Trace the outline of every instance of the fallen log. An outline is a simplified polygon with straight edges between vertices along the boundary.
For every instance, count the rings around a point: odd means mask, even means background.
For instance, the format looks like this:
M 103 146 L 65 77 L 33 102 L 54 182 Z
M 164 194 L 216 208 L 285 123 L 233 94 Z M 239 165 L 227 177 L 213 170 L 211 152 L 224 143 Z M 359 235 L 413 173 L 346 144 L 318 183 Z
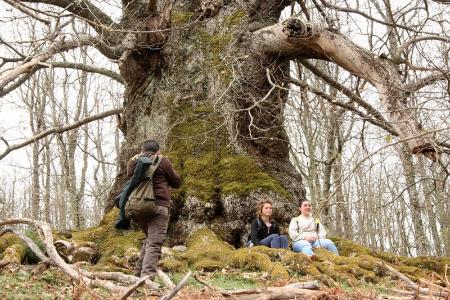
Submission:
M 21 263 L 24 259 L 26 255 L 26 246 L 22 244 L 16 244 L 9 246 L 3 253 L 3 257 L 2 261 L 8 262 L 10 263 L 21 264 Z
M 91 242 L 71 242 L 63 240 L 58 240 L 53 243 L 61 257 L 63 257 L 66 262 L 70 263 L 74 263 L 82 261 L 86 261 L 91 263 L 95 263 L 98 259 L 100 255 L 98 249 L 97 245 Z
M 282 287 L 269 287 L 263 288 L 249 289 L 230 291 L 223 295 L 225 298 L 233 296 L 233 298 L 236 298 L 240 300 L 260 300 L 283 299 L 295 299 L 300 300 L 305 299 L 318 299 L 322 300 L 335 299 L 331 296 L 326 293 L 326 292 L 314 290 L 293 287 L 291 286 L 284 286 Z

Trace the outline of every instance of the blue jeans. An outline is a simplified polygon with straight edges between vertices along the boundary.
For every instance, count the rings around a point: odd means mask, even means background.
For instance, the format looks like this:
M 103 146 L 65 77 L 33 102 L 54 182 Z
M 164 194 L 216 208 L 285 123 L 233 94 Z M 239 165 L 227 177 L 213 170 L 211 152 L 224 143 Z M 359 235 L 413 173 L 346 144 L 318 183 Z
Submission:
M 288 248 L 288 240 L 286 236 L 282 235 L 274 234 L 272 234 L 260 241 L 261 245 L 263 245 L 272 248 Z
M 311 243 L 305 240 L 301 240 L 297 241 L 293 244 L 293 251 L 298 253 L 300 252 L 305 254 L 309 256 L 313 255 L 313 254 L 312 248 L 322 247 L 332 252 L 337 255 L 339 255 L 338 251 L 335 245 L 332 240 L 326 239 L 319 239 Z

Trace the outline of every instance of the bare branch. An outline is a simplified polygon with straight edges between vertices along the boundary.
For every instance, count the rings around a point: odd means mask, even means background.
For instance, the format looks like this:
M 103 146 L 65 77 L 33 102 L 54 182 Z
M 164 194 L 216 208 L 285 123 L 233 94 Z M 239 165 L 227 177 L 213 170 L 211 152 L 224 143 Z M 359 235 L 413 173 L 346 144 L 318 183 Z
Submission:
M 171 280 L 162 270 L 158 268 L 156 271 L 158 276 L 163 282 L 166 286 L 167 288 L 171 289 L 175 288 L 175 286 Z
M 369 20 L 391 27 L 397 27 L 410 31 L 418 33 L 420 33 L 420 31 L 414 29 L 410 26 L 404 26 L 399 24 L 395 24 L 383 21 L 375 18 L 359 10 L 350 8 L 340 7 L 332 4 L 324 0 L 320 0 L 325 7 L 335 9 L 335 10 L 350 13 L 354 13 L 362 16 L 368 19 Z
M 45 52 L 34 57 L 29 60 L 25 60 L 25 62 L 18 66 L 6 72 L 0 76 L 0 95 L 2 96 L 13 90 L 21 84 L 14 84 L 14 88 L 7 87 L 7 84 L 15 80 L 24 74 L 36 72 L 36 68 L 41 68 L 47 66 L 42 64 L 54 56 L 55 54 L 63 52 L 85 45 L 92 45 L 95 47 L 106 56 L 110 58 L 119 58 L 122 51 L 120 47 L 109 47 L 101 38 L 84 35 L 73 40 L 65 41 L 64 38 L 52 44 Z M 120 82 L 123 82 L 121 78 L 103 69 L 91 67 L 90 70 L 110 77 Z M 74 64 L 72 67 L 81 69 L 81 66 Z M 60 63 L 55 63 L 56 67 L 62 64 Z M 22 78 L 21 82 L 24 82 L 28 77 L 24 81 Z
M 395 136 L 398 136 L 397 132 L 389 124 L 373 118 L 369 115 L 365 114 L 354 107 L 348 104 L 337 101 L 333 98 L 321 90 L 309 85 L 305 82 L 301 80 L 290 78 L 289 82 L 302 88 L 310 91 L 334 105 L 341 107 L 349 111 L 351 111 L 360 116 L 363 120 L 373 124 L 385 130 Z
M 331 20 L 329 20 L 329 19 L 325 12 L 322 8 L 317 1 L 318 0 L 312 0 L 315 6 L 318 10 L 326 22 L 327 22 L 328 26 L 332 27 L 333 25 Z
M 450 71 L 446 71 L 448 72 L 443 72 L 432 74 L 412 83 L 409 83 L 406 87 L 407 91 L 415 92 L 427 86 L 435 83 L 439 81 L 448 80 L 450 81 Z
M 192 274 L 192 271 L 188 271 L 188 272 L 178 284 L 175 288 L 170 291 L 167 295 L 163 296 L 160 300 L 169 300 L 175 296 L 178 292 L 178 291 L 182 289 L 184 285 L 185 285 Z
M 278 24 L 263 28 L 254 33 L 253 46 L 255 50 L 273 56 L 283 56 L 287 58 L 312 58 L 325 60 L 333 62 L 350 72 L 368 81 L 377 89 L 379 97 L 389 116 L 389 121 L 401 138 L 413 136 L 418 138 L 406 139 L 410 151 L 414 154 L 422 153 L 427 155 L 435 152 L 431 136 L 420 136 L 421 126 L 414 114 L 411 113 L 411 109 L 406 106 L 408 94 L 394 64 L 371 53 L 361 48 L 342 35 L 326 30 L 308 22 L 293 17 Z M 437 159 L 432 154 L 428 156 Z
M 30 144 L 51 134 L 60 133 L 71 130 L 93 121 L 107 117 L 113 115 L 121 113 L 123 110 L 123 108 L 116 108 L 99 114 L 93 115 L 78 121 L 72 124 L 64 126 L 54 127 L 47 130 L 21 143 L 12 145 L 7 147 L 5 151 L 0 155 L 0 160 L 7 156 L 11 152 L 15 150 L 19 149 Z
M 400 47 L 398 47 L 394 53 L 393 52 L 392 58 L 395 62 L 399 63 L 402 61 L 401 57 L 402 53 L 406 51 L 406 49 L 412 45 L 413 44 L 421 41 L 432 40 L 437 40 L 445 42 L 450 43 L 450 37 L 444 36 L 439 36 L 432 35 L 428 36 L 423 36 L 412 38 L 403 43 Z
M 21 4 L 19 1 L 15 0 L 2 0 L 5 2 L 24 13 L 29 16 L 49 26 L 52 23 L 48 20 L 40 17 L 38 15 L 29 9 L 22 5 Z
M 50 46 L 48 50 L 41 54 L 36 56 L 30 60 L 25 62 L 13 69 L 0 76 L 0 92 L 4 89 L 8 83 L 14 80 L 23 74 L 29 72 L 38 64 L 46 61 L 56 54 L 72 49 L 79 47 L 81 45 L 90 43 L 88 39 L 81 40 L 77 40 L 65 41 L 64 39 L 60 39 L 60 40 L 54 43 Z
M 136 289 L 143 285 L 144 285 L 145 281 L 151 277 L 151 275 L 149 275 L 142 278 L 127 289 L 123 294 L 118 297 L 118 299 L 123 300 L 127 299 Z
M 75 15 L 87 21 L 98 33 L 103 34 L 105 33 L 105 29 L 112 28 L 118 28 L 118 25 L 105 13 L 100 9 L 87 0 L 76 1 L 68 0 L 21 0 L 22 2 L 37 3 L 47 4 L 59 7 L 70 12 Z
M 123 84 L 125 84 L 121 75 L 111 70 L 103 68 L 96 67 L 79 63 L 61 62 L 51 62 L 47 64 L 50 65 L 55 68 L 66 68 L 82 70 L 87 72 L 100 74 L 111 78 Z M 45 65 L 40 65 L 43 67 L 48 67 Z
M 6 95 L 14 90 L 20 86 L 26 81 L 37 71 L 38 71 L 38 68 L 33 68 L 29 73 L 23 74 L 13 83 L 9 85 L 5 88 L 1 90 L 0 91 L 0 97 Z
M 10 232 L 14 234 L 20 238 L 36 255 L 43 263 L 48 264 L 48 259 L 35 243 L 35 242 L 26 236 L 17 231 L 10 228 L 5 228 L 7 229 L 0 230 L 0 238 L 4 233 L 9 232 Z
M 301 9 L 305 16 L 308 21 L 312 19 L 311 18 L 309 14 L 308 10 L 305 4 L 304 0 L 297 0 L 297 1 L 300 5 Z
M 395 130 L 388 124 L 389 122 L 382 116 L 380 112 L 359 96 L 354 93 L 349 89 L 322 71 L 306 60 L 300 60 L 301 63 L 313 73 L 317 76 L 348 97 L 356 103 L 365 109 L 366 111 L 388 127 L 395 132 Z

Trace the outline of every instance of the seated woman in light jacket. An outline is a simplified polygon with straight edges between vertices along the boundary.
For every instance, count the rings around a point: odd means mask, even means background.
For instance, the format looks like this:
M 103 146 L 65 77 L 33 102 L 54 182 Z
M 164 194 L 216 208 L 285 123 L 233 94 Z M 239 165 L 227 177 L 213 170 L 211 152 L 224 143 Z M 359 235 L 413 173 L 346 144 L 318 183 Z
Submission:
M 315 258 L 312 248 L 322 247 L 338 255 L 338 251 L 334 243 L 330 240 L 325 238 L 326 236 L 326 231 L 322 224 L 318 222 L 316 223 L 312 215 L 312 206 L 310 201 L 304 199 L 300 201 L 299 206 L 300 215 L 292 219 L 289 226 L 289 234 L 293 242 L 293 252 L 300 252 L 305 254 L 312 258 Z

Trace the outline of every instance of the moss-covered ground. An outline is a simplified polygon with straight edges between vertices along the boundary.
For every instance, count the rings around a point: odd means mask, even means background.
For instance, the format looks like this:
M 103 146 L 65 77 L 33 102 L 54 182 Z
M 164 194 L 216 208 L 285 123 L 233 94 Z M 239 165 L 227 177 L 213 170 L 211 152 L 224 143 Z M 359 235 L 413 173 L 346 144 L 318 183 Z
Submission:
M 187 239 L 185 248 L 166 249 L 159 265 L 176 283 L 189 269 L 195 271 L 195 278 L 191 278 L 186 289 L 180 294 L 179 299 L 205 299 L 218 295 L 216 289 L 224 290 L 284 285 L 291 282 L 317 280 L 322 288 L 342 299 L 361 299 L 361 294 L 368 299 L 372 296 L 389 293 L 391 288 L 400 288 L 405 285 L 384 266 L 388 264 L 415 282 L 421 279 L 434 280 L 434 284 L 442 284 L 438 278 L 444 276 L 446 265 L 450 265 L 450 257 L 424 257 L 408 258 L 364 247 L 349 240 L 333 238 L 342 256 L 337 256 L 325 250 L 316 249 L 317 260 L 313 261 L 304 255 L 283 249 L 273 249 L 262 246 L 237 249 L 219 239 L 211 230 L 205 228 L 197 231 Z M 31 267 L 12 264 L 0 269 L 0 295 L 7 299 L 58 299 L 75 298 L 82 294 L 82 299 L 93 298 L 86 290 L 71 281 L 59 271 L 52 268 L 38 275 L 32 275 Z M 96 242 L 100 252 L 100 258 L 96 264 L 88 268 L 93 271 L 120 271 L 131 274 L 143 236 L 138 230 L 119 231 L 111 227 L 117 212 L 112 211 L 98 227 L 72 233 L 72 240 L 78 243 L 82 241 Z M 0 240 L 3 249 L 7 249 L 12 244 L 19 242 L 9 235 Z M 94 290 L 97 294 L 109 296 L 105 290 Z M 145 299 L 144 294 L 140 293 L 135 299 Z M 63 238 L 56 231 L 55 238 Z M 204 284 L 214 288 L 205 290 Z

